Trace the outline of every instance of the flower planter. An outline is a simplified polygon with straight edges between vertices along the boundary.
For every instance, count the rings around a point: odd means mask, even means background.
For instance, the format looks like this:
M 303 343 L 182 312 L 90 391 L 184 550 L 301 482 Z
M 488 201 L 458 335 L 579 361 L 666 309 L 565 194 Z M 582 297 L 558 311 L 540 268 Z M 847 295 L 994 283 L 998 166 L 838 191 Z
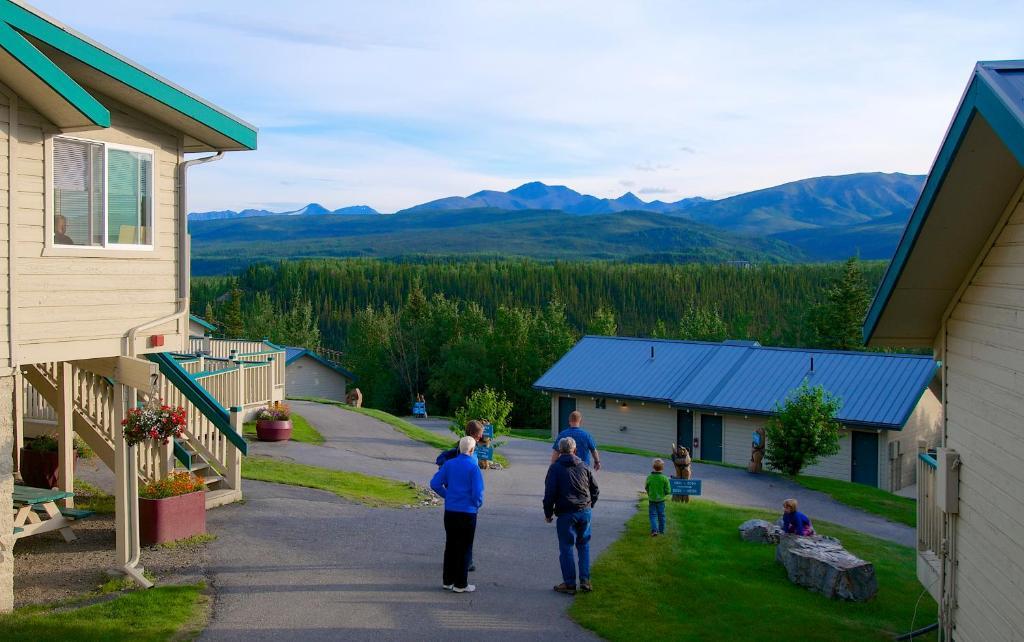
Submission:
M 205 513 L 205 490 L 159 499 L 139 498 L 139 519 L 140 541 L 142 545 L 147 546 L 186 538 L 206 532 Z
M 33 487 L 50 489 L 56 487 L 58 482 L 59 456 L 58 452 L 40 452 L 23 448 L 20 451 L 20 463 L 19 470 L 25 484 Z M 73 460 L 77 461 L 77 452 L 73 451 Z
M 292 424 L 291 420 L 257 420 L 256 427 L 257 439 L 261 441 L 285 441 L 290 439 L 292 434 Z

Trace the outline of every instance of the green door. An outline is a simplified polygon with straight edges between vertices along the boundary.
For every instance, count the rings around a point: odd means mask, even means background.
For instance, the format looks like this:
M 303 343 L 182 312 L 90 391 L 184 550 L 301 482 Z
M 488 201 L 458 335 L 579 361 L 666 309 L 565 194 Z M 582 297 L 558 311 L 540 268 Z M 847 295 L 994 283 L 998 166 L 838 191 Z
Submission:
M 851 479 L 853 482 L 878 487 L 878 434 L 865 432 L 851 431 L 852 445 L 851 444 L 852 453 Z
M 723 424 L 722 417 L 718 416 L 702 414 L 701 419 L 701 459 L 711 461 L 722 462 L 722 430 Z
M 576 399 L 569 397 L 559 397 L 558 407 L 559 411 L 559 421 L 558 428 L 559 432 L 569 427 L 569 415 L 576 410 Z
M 693 450 L 693 412 L 680 409 L 677 412 L 677 428 L 676 443 L 686 448 L 691 454 Z

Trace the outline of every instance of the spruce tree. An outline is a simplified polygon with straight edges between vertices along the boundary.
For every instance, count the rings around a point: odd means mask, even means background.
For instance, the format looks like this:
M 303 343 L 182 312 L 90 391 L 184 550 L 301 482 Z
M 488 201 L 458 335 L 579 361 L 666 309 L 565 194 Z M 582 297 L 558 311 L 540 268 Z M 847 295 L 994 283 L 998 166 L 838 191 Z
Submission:
M 859 350 L 864 348 L 862 326 L 870 301 L 870 294 L 862 272 L 860 261 L 855 257 L 851 257 L 846 263 L 842 277 L 827 289 L 824 302 L 815 307 L 812 311 L 811 318 L 816 344 L 820 347 L 839 350 Z

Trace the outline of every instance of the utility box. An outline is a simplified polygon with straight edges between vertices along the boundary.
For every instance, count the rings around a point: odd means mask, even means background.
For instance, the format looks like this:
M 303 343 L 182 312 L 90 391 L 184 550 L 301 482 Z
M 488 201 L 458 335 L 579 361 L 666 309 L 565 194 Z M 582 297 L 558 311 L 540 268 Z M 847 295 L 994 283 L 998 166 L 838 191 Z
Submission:
M 939 509 L 948 514 L 957 514 L 959 502 L 959 471 L 960 459 L 958 453 L 954 450 L 946 448 L 939 448 L 936 454 L 937 465 L 936 478 L 936 502 Z

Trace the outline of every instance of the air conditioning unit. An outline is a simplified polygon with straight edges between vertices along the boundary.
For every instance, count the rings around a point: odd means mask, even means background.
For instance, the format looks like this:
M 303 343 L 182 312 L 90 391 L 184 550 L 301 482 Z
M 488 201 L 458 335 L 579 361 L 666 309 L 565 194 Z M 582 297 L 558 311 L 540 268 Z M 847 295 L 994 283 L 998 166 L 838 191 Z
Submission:
M 937 465 L 936 476 L 936 503 L 940 510 L 948 514 L 955 514 L 959 512 L 958 506 L 959 500 L 959 475 L 960 459 L 958 453 L 954 450 L 946 448 L 939 448 L 936 454 Z

